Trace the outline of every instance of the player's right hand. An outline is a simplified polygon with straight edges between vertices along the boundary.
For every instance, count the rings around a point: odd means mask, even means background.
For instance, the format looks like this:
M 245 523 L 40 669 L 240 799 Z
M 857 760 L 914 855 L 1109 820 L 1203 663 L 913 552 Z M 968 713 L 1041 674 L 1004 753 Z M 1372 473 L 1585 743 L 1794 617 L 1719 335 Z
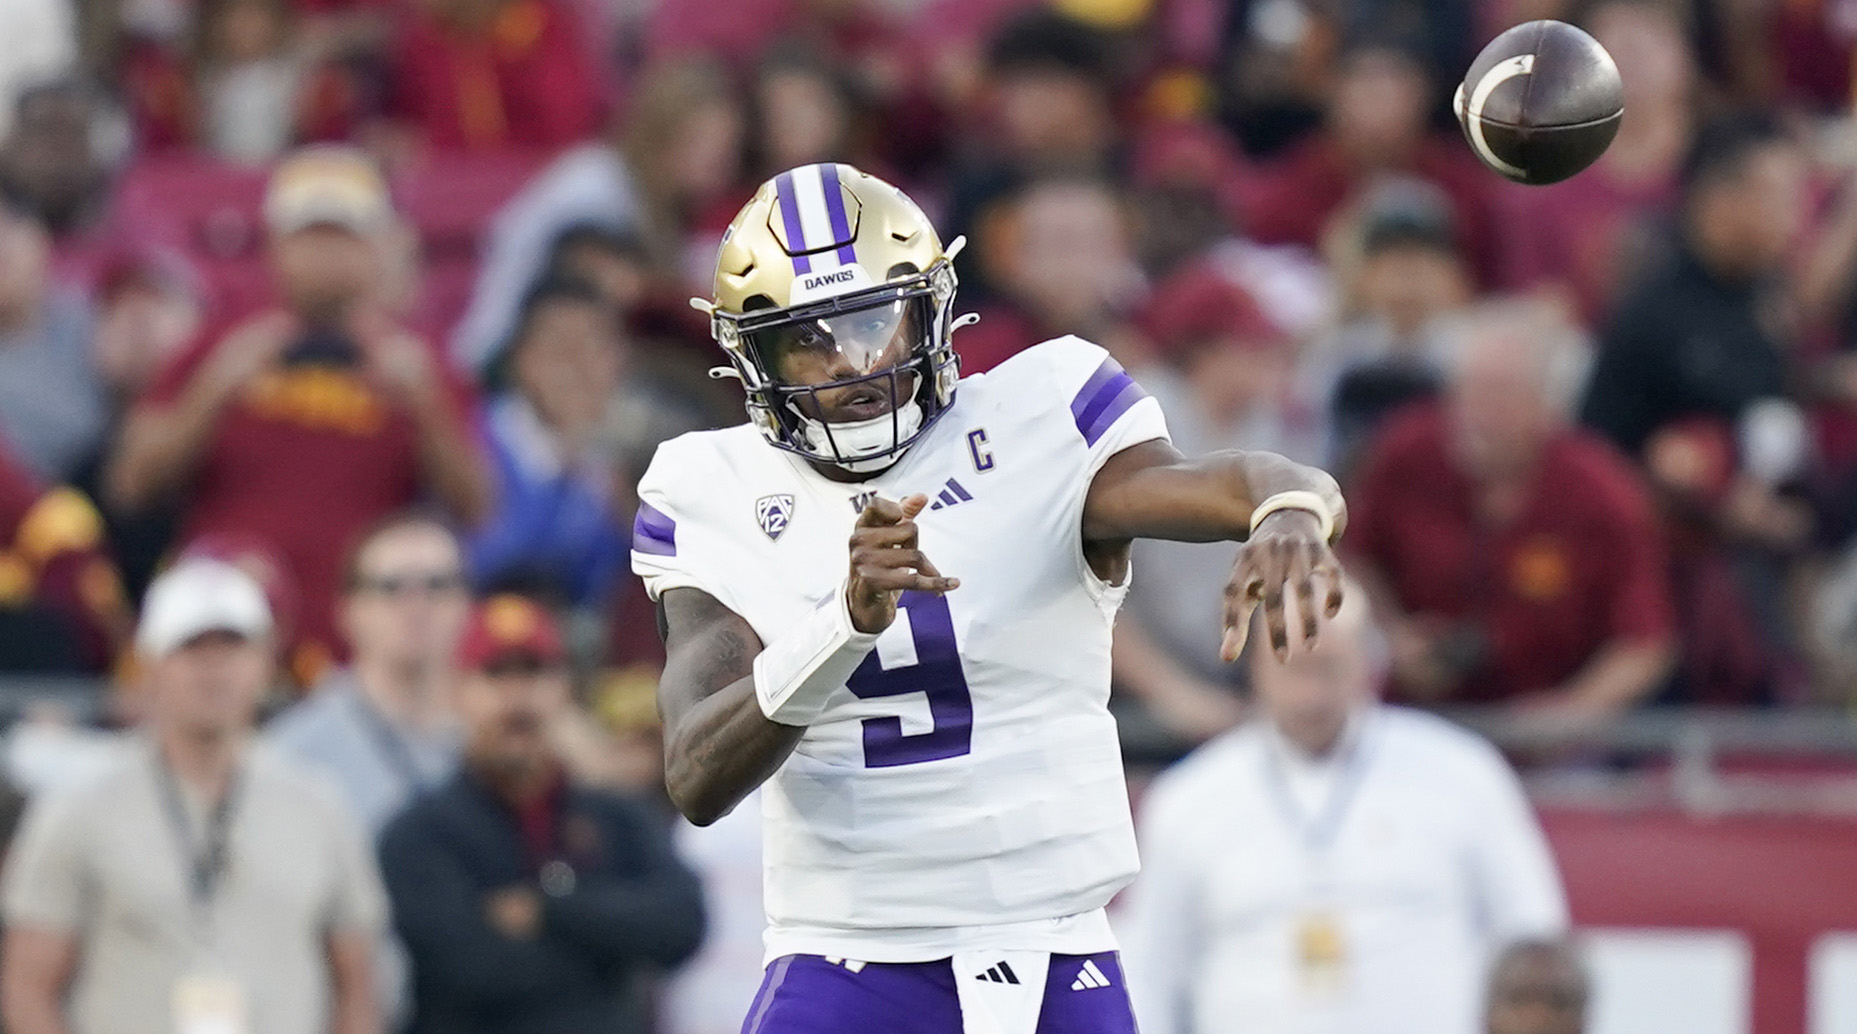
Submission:
M 960 580 L 942 576 L 918 547 L 918 530 L 914 518 L 928 505 L 928 496 L 919 494 L 896 501 L 873 497 L 860 514 L 849 542 L 851 560 L 845 595 L 852 624 L 860 633 L 877 633 L 888 627 L 895 618 L 898 597 L 905 589 L 941 593 L 957 588 Z

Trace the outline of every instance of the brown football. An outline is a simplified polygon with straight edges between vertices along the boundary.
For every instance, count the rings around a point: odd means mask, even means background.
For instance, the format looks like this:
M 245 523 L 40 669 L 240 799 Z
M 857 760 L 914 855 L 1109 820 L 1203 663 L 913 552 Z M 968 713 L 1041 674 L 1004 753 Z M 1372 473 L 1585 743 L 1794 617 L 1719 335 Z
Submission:
M 1619 71 L 1613 59 L 1592 36 L 1572 25 L 1550 19 L 1519 24 L 1495 38 L 1471 64 L 1454 100 L 1455 111 L 1473 151 L 1486 166 L 1516 183 L 1539 185 L 1563 181 L 1588 167 L 1606 150 L 1616 134 L 1623 115 L 1623 90 Z

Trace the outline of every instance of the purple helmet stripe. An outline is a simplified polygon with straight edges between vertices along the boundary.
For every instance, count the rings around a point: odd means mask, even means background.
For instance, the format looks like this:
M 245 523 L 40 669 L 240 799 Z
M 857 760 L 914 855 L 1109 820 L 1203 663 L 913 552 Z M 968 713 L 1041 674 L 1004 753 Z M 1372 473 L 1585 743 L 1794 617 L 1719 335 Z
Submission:
M 633 532 L 633 549 L 640 553 L 667 556 L 676 556 L 675 530 L 676 526 L 674 520 L 648 503 L 641 500 L 636 514 Z
M 795 273 L 806 273 L 811 271 L 810 258 L 803 253 L 808 250 L 793 177 L 790 171 L 779 174 L 776 178 L 775 188 L 783 223 L 787 233 L 788 244 L 793 253 L 792 260 Z
M 844 202 L 843 190 L 838 177 L 838 166 L 834 163 L 825 163 L 820 166 L 821 181 L 834 242 L 838 242 L 837 259 L 844 264 L 854 263 L 856 259 L 849 222 Z

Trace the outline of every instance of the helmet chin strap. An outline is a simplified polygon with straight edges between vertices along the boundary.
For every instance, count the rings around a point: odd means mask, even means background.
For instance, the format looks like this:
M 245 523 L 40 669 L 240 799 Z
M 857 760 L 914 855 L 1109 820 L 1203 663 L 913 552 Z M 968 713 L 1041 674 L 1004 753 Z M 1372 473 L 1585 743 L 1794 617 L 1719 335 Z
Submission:
M 892 414 L 888 413 L 858 421 L 827 423 L 802 416 L 802 434 L 813 451 L 822 456 L 839 455 L 836 465 L 854 473 L 868 473 L 886 469 L 900 460 L 900 453 L 892 451 L 897 443 L 915 434 L 922 424 L 923 416 L 919 402 L 911 401 Z

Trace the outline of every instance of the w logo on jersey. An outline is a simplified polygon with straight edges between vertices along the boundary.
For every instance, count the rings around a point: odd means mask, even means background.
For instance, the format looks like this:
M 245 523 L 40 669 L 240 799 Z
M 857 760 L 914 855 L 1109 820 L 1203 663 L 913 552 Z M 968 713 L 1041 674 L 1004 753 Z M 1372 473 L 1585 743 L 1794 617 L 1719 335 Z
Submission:
M 756 501 L 756 518 L 761 529 L 772 540 L 777 540 L 791 521 L 796 499 L 792 494 L 775 494 L 761 497 Z

